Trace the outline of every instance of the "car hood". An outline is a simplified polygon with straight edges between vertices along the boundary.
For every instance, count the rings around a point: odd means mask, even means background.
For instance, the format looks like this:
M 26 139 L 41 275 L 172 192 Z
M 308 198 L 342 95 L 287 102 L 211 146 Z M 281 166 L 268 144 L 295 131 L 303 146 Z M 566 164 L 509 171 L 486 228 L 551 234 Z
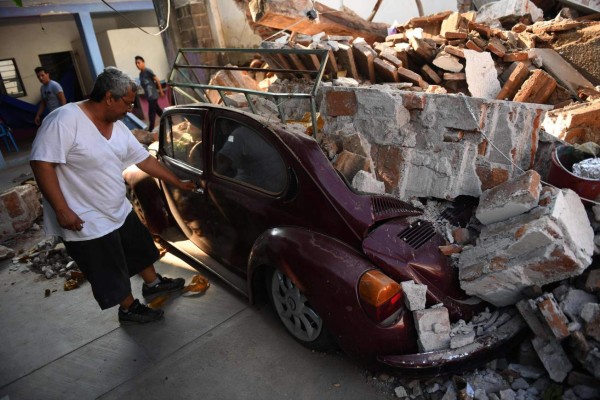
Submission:
M 441 253 L 438 247 L 446 244 L 445 239 L 435 231 L 432 223 L 424 220 L 414 220 L 410 222 L 405 218 L 395 218 L 379 225 L 369 233 L 362 243 L 363 251 L 372 262 L 390 277 L 398 282 L 411 280 L 428 286 L 427 302 L 428 306 L 442 302 L 449 310 L 451 318 L 469 318 L 481 309 L 481 300 L 467 296 L 460 288 L 457 270 L 450 265 L 448 257 Z

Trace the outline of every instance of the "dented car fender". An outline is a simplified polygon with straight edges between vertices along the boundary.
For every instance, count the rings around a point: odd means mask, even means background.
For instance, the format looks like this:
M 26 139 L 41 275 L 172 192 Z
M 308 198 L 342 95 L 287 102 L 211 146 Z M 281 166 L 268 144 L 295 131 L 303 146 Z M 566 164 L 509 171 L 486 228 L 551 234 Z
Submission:
M 389 354 L 389 351 L 403 353 L 416 351 L 412 316 L 407 312 L 402 312 L 394 326 L 384 328 L 369 319 L 362 309 L 358 294 L 358 283 L 363 273 L 377 268 L 359 252 L 334 238 L 306 229 L 295 227 L 282 227 L 268 230 L 258 238 L 252 250 L 248 264 L 248 282 L 253 282 L 256 274 L 264 267 L 275 268 L 286 274 L 309 300 L 310 304 L 318 313 L 341 347 L 360 358 L 368 358 L 380 354 Z M 370 333 L 378 337 L 377 343 L 369 342 Z M 336 329 L 342 326 L 351 328 L 342 330 Z

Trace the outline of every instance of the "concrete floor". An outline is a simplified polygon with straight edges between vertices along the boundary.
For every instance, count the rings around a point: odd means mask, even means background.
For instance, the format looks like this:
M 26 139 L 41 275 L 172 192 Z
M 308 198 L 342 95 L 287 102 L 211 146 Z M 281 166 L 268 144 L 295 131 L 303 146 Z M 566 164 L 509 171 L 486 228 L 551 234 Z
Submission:
M 89 283 L 75 290 L 64 292 L 62 277 L 49 280 L 35 272 L 24 273 L 10 270 L 12 260 L 3 260 L 0 264 L 0 400 L 35 399 L 163 399 L 167 398 L 238 399 L 382 399 L 395 397 L 374 383 L 363 368 L 342 354 L 322 354 L 309 351 L 294 341 L 285 331 L 269 307 L 250 306 L 244 298 L 206 271 L 200 272 L 211 280 L 211 288 L 202 296 L 173 296 L 164 306 L 166 316 L 162 321 L 145 325 L 122 326 L 118 323 L 116 307 L 102 312 L 93 299 Z M 188 282 L 198 271 L 168 253 L 156 266 L 158 271 L 167 276 L 182 276 Z M 26 163 L 0 171 L 0 184 L 5 185 L 29 170 Z M 41 232 L 27 232 L 13 245 L 27 250 L 44 237 Z M 135 276 L 131 281 L 135 296 L 141 296 L 141 279 Z M 50 289 L 52 295 L 45 297 L 45 289 Z

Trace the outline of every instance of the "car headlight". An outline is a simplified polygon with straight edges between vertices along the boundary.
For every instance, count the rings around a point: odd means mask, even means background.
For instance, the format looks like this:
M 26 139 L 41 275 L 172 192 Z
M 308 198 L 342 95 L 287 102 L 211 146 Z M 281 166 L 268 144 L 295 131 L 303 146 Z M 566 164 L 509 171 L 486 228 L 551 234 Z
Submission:
M 363 274 L 359 281 L 358 288 L 358 292 L 361 304 L 368 316 L 375 322 L 383 326 L 388 326 L 394 323 L 403 308 L 403 292 L 400 284 L 378 270 L 370 270 Z

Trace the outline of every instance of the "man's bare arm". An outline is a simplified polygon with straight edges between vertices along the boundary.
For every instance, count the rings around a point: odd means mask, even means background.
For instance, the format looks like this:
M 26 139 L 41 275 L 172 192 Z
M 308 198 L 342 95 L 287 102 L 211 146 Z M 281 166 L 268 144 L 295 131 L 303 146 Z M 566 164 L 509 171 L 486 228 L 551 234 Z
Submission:
M 150 175 L 161 180 L 166 182 L 178 188 L 183 190 L 187 190 L 191 191 L 196 189 L 196 185 L 190 181 L 183 181 L 178 178 L 175 174 L 158 162 L 153 156 L 149 156 L 145 160 L 141 162 L 136 164 L 138 168 Z
M 57 97 L 61 106 L 66 104 L 67 102 L 64 92 L 59 92 L 58 94 L 57 92 Z
M 39 188 L 43 195 L 53 208 L 55 212 L 59 225 L 65 229 L 80 231 L 83 227 L 84 221 L 80 219 L 76 213 L 71 210 L 65 199 L 59 184 L 58 178 L 55 169 L 57 164 L 48 162 L 33 160 L 30 164 Z

